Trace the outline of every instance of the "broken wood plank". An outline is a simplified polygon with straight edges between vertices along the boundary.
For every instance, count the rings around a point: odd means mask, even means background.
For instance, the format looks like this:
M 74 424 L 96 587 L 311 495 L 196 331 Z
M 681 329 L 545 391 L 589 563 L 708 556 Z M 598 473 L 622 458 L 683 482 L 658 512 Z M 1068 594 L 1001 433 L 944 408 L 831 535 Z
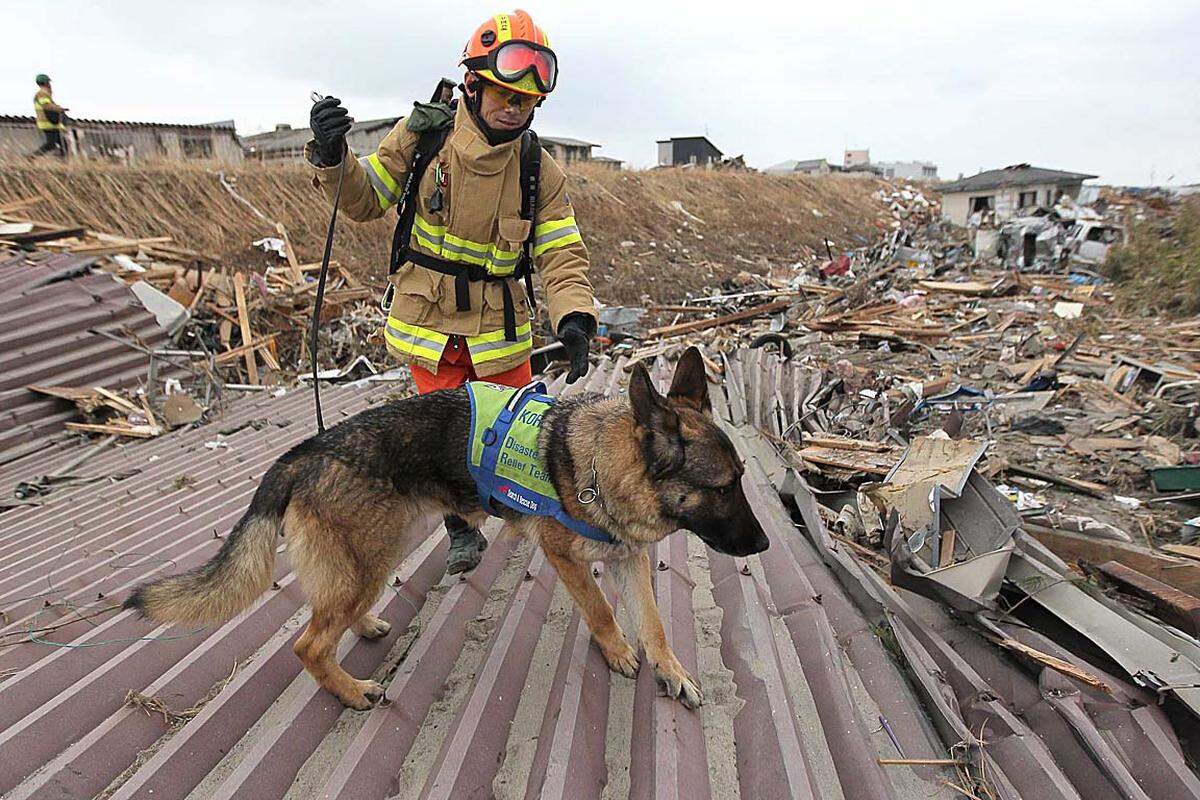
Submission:
M 1100 498 L 1107 498 L 1112 494 L 1107 486 L 1097 483 L 1053 474 L 1016 464 L 1007 464 L 999 471 L 1008 472 L 1034 478 L 1056 484 L 1075 491 Z
M 214 360 L 217 365 L 229 363 L 244 355 L 248 351 L 267 347 L 272 341 L 280 335 L 280 332 L 276 332 L 258 339 L 254 341 L 223 352 L 217 355 Z
M 822 466 L 826 466 L 884 476 L 891 470 L 891 465 L 884 465 L 862 459 L 854 459 L 853 457 L 840 454 L 850 451 L 833 451 L 820 448 L 806 448 L 799 451 L 798 455 L 805 461 Z M 897 456 L 894 460 L 899 460 Z
M 69 422 L 64 425 L 68 430 L 91 433 L 99 433 L 137 438 L 153 438 L 161 433 L 161 430 L 148 425 L 140 425 L 136 426 L 126 425 L 83 423 Z
M 304 276 L 287 231 L 284 225 L 278 221 L 276 228 L 285 245 L 285 254 L 291 270 L 291 275 L 293 283 L 304 284 Z
M 246 302 L 245 291 L 246 279 L 244 273 L 238 271 L 234 276 L 235 301 L 237 310 L 237 317 L 243 344 L 251 344 L 254 340 L 253 334 Z M 259 377 L 253 348 L 248 348 L 244 354 L 249 384 L 260 385 Z
M 1116 561 L 1188 594 L 1200 597 L 1200 562 L 1163 553 L 1158 553 L 1143 547 L 1058 529 L 1048 528 L 1026 522 L 1022 526 L 1027 535 L 1032 536 L 1069 564 L 1080 561 L 1095 564 Z
M 84 227 L 60 228 L 55 227 L 49 230 L 35 231 L 24 233 L 7 234 L 5 237 L 22 245 L 55 241 L 66 238 L 81 238 L 87 233 Z
M 1014 639 L 991 636 L 986 636 L 989 640 L 1000 646 L 1021 654 L 1049 668 L 1108 694 L 1112 693 L 1111 687 L 1095 675 L 1067 661 L 1045 653 Z
M 655 338 L 693 332 L 744 320 L 786 309 L 792 304 L 793 300 L 780 300 L 763 304 L 734 313 L 706 320 L 699 320 L 652 329 L 646 333 L 646 338 Z
M 1148 602 L 1153 614 L 1169 624 L 1194 636 L 1200 636 L 1200 598 L 1177 589 L 1116 561 L 1099 564 L 1098 569 L 1106 581 L 1117 587 L 1122 592 Z
M 1162 545 L 1159 549 L 1172 554 L 1200 562 L 1200 546 L 1176 544 Z

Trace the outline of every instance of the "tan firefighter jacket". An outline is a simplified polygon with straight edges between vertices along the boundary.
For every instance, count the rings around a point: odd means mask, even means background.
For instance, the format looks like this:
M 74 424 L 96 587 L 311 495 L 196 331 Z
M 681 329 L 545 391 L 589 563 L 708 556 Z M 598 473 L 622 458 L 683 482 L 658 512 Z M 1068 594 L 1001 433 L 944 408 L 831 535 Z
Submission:
M 449 261 L 482 266 L 492 275 L 512 274 L 531 224 L 535 237 L 533 252 L 535 270 L 540 274 L 553 330 L 569 313 L 580 312 L 595 316 L 593 291 L 587 275 L 589 262 L 565 188 L 565 174 L 545 151 L 541 156 L 539 198 L 534 221 L 520 219 L 520 139 L 492 147 L 478 128 L 461 102 L 446 142 L 420 180 L 410 247 Z M 465 337 L 476 373 L 482 377 L 506 371 L 528 359 L 533 345 L 529 313 L 521 313 L 525 289 L 521 280 L 470 282 L 470 310 L 457 311 L 454 277 L 406 262 L 391 280 L 396 290 L 384 333 L 389 351 L 405 363 L 415 362 L 434 372 L 451 334 Z M 339 208 L 356 221 L 379 218 L 399 201 L 420 135 L 406 129 L 404 118 L 385 137 L 373 155 L 347 158 Z M 517 305 L 517 341 L 507 341 L 503 332 L 503 283 L 507 284 Z M 338 167 L 317 167 L 315 180 L 332 202 L 336 190 Z M 440 175 L 443 199 L 440 212 L 428 208 Z M 305 155 L 313 161 L 311 141 Z

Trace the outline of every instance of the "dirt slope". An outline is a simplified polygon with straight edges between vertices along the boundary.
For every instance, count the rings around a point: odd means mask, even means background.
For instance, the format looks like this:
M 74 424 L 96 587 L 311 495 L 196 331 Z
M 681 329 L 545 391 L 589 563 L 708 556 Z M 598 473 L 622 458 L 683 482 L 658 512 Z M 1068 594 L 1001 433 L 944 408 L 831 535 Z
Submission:
M 593 258 L 595 284 L 602 299 L 611 303 L 639 302 L 643 293 L 655 301 L 679 299 L 687 290 L 717 283 L 741 270 L 763 271 L 769 263 L 790 263 L 806 253 L 822 250 L 826 235 L 838 245 L 860 245 L 874 230 L 883 207 L 870 197 L 879 184 L 869 179 L 837 177 L 808 178 L 671 170 L 624 173 L 584 166 L 570 171 L 569 190 Z M 227 265 L 253 267 L 272 263 L 271 258 L 251 248 L 250 241 L 274 234 L 274 225 L 259 217 L 222 187 L 216 168 L 172 163 L 141 167 L 95 164 L 31 164 L 7 163 L 0 171 L 0 205 L 42 194 L 42 200 L 19 211 L 24 217 L 137 237 L 170 235 L 177 244 L 215 257 Z M 309 170 L 301 164 L 252 165 L 227 171 L 227 177 L 245 199 L 267 217 L 285 223 L 302 261 L 316 261 L 320 255 L 329 212 L 321 195 L 311 186 Z M 395 217 L 391 215 L 369 224 L 340 223 L 335 244 L 335 258 L 359 273 L 382 277 Z

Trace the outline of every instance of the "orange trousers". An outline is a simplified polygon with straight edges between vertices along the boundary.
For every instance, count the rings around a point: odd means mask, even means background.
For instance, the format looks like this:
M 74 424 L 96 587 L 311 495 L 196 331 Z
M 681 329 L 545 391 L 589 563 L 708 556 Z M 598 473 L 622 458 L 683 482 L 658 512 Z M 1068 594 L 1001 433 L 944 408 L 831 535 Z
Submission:
M 451 336 L 443 352 L 436 374 L 417 364 L 410 366 L 419 395 L 439 390 L 458 388 L 470 380 L 480 380 L 474 369 L 465 340 L 459 336 Z M 515 387 L 522 387 L 532 380 L 531 363 L 527 360 L 516 367 L 501 373 L 489 375 L 483 378 L 489 382 Z

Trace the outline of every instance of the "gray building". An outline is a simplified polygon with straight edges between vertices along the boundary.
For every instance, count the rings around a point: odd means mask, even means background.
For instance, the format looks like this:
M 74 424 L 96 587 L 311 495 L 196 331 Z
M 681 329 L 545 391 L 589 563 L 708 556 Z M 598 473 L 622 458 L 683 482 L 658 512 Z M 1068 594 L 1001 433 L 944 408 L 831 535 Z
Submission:
M 129 164 L 160 160 L 209 160 L 229 163 L 242 161 L 243 153 L 232 120 L 205 124 L 182 124 L 85 119 L 69 119 L 63 135 L 69 155 L 74 158 L 112 161 Z M 15 157 L 28 156 L 41 145 L 43 138 L 32 116 L 16 116 L 0 115 L 0 156 Z
M 539 140 L 543 148 L 559 163 L 564 165 L 581 161 L 593 161 L 592 149 L 600 146 L 600 145 L 569 137 L 545 136 L 539 136 Z
M 691 165 L 708 167 L 721 163 L 723 153 L 704 136 L 694 136 L 692 137 L 676 137 L 657 141 L 658 153 L 658 166 L 678 166 Z
M 242 137 L 241 141 L 247 158 L 264 161 L 283 160 L 302 160 L 304 144 L 312 138 L 310 127 L 294 128 L 289 124 L 277 124 L 275 130 Z M 396 116 L 354 123 L 346 137 L 348 145 L 353 152 L 362 155 L 374 152 L 382 140 L 401 118 Z
M 1022 214 L 1026 214 L 1039 207 L 1050 207 L 1063 195 L 1076 198 L 1084 181 L 1099 176 L 1036 167 L 1026 164 L 1018 164 L 999 169 L 991 170 L 937 186 L 942 196 L 942 217 L 964 227 L 975 212 L 991 212 L 997 221 L 1003 221 Z
M 937 180 L 937 166 L 933 162 L 923 161 L 884 161 L 873 164 L 880 169 L 884 178 L 906 180 Z

